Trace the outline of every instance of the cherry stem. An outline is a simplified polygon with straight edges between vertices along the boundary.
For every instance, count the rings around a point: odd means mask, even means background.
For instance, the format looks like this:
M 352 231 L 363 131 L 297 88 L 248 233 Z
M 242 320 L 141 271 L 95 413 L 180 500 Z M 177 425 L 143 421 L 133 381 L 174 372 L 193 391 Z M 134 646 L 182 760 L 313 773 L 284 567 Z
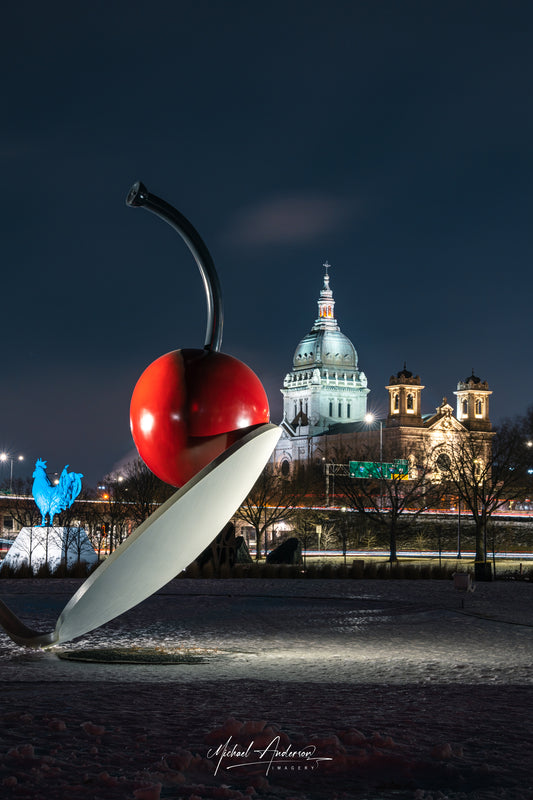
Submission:
M 161 218 L 178 232 L 189 248 L 195 260 L 200 272 L 206 293 L 207 309 L 207 320 L 206 337 L 204 346 L 206 350 L 220 351 L 222 341 L 223 325 L 223 304 L 220 283 L 212 258 L 204 242 L 192 224 L 183 215 L 167 202 L 149 192 L 141 182 L 136 182 L 129 191 L 126 201 L 127 205 L 133 207 L 143 207 Z

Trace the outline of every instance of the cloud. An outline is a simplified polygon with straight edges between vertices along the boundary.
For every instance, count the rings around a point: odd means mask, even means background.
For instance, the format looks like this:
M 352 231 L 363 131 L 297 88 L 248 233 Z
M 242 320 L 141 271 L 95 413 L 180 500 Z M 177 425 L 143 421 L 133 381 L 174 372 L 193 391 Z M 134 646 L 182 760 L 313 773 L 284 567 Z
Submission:
M 351 204 L 335 196 L 318 194 L 294 194 L 271 199 L 258 205 L 239 211 L 230 225 L 227 237 L 232 244 L 255 246 L 257 245 L 303 243 L 311 242 L 322 236 L 339 229 L 352 214 Z

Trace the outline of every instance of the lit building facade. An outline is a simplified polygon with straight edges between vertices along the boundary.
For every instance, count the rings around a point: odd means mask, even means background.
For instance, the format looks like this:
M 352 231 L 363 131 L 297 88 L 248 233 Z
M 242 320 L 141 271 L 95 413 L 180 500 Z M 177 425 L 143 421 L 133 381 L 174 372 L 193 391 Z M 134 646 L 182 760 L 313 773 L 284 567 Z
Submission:
M 328 272 L 329 266 L 326 261 L 326 270 L 318 301 L 318 315 L 310 331 L 299 343 L 294 353 L 292 370 L 286 375 L 281 392 L 283 396 L 283 418 L 281 425 L 283 432 L 274 455 L 274 460 L 287 474 L 296 462 L 311 458 L 318 445 L 318 437 L 327 433 L 333 425 L 353 423 L 364 420 L 367 409 L 367 397 L 369 390 L 364 372 L 359 369 L 357 351 L 349 338 L 342 333 L 335 317 L 335 302 Z
M 422 384 L 419 376 L 415 376 L 405 367 L 392 377 L 385 388 L 388 392 L 388 416 L 384 419 L 366 423 L 368 387 L 366 376 L 359 368 L 357 351 L 351 341 L 341 331 L 335 316 L 335 302 L 330 284 L 329 265 L 325 262 L 326 272 L 318 300 L 318 316 L 311 330 L 299 343 L 294 353 L 292 370 L 286 375 L 281 391 L 283 398 L 282 434 L 272 458 L 274 465 L 286 476 L 302 465 L 340 460 L 356 459 L 372 446 L 376 448 L 379 436 L 382 446 L 400 452 L 414 465 L 417 454 L 438 449 L 439 454 L 455 439 L 467 436 L 483 439 L 489 448 L 492 428 L 489 415 L 489 385 L 473 374 L 458 384 L 456 414 L 445 398 L 433 414 L 422 414 Z M 438 474 L 437 462 L 434 471 Z

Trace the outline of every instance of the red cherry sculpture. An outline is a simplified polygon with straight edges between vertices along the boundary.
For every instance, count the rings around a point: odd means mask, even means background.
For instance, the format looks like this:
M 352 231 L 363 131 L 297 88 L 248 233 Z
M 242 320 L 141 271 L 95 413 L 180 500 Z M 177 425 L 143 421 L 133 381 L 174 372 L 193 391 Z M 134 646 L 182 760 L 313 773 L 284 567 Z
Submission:
M 130 421 L 133 438 L 140 456 L 152 472 L 171 485 L 182 486 L 205 466 L 255 426 L 269 422 L 268 400 L 262 385 L 255 373 L 242 362 L 219 351 L 222 337 L 222 300 L 218 278 L 209 252 L 191 223 L 169 204 L 148 192 L 140 182 L 131 188 L 127 201 L 128 206 L 144 206 L 173 226 L 184 239 L 195 257 L 206 288 L 208 315 L 205 349 L 186 349 L 170 352 L 154 361 L 142 374 L 134 389 L 130 410 Z
M 167 483 L 177 486 L 183 485 L 214 458 L 222 453 L 251 427 L 269 421 L 268 402 L 262 384 L 250 368 L 240 361 L 228 355 L 212 351 L 184 349 L 170 352 L 154 361 L 142 374 L 134 390 L 131 402 L 130 417 L 132 433 L 138 452 L 151 471 Z

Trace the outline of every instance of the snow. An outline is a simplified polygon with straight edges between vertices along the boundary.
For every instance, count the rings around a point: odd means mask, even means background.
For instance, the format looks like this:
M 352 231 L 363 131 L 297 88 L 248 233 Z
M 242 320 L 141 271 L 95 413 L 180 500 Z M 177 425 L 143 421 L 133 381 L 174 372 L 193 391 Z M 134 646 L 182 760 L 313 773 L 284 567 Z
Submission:
M 22 528 L 0 564 L 0 569 L 5 566 L 17 568 L 25 562 L 27 565 L 31 561 L 32 568 L 35 573 L 43 565 L 48 564 L 52 572 L 63 560 L 66 553 L 68 567 L 81 561 L 89 565 L 97 564 L 98 557 L 84 529 L 77 527 L 34 526 Z
M 251 580 L 174 580 L 160 592 L 120 618 L 77 641 L 46 652 L 25 650 L 0 634 L 0 660 L 4 685 L 1 713 L 0 798 L 123 798 L 144 800 L 208 798 L 310 800 L 388 800 L 396 797 L 423 800 L 533 799 L 533 703 L 533 587 L 527 582 L 478 583 L 474 594 L 454 590 L 453 581 Z M 69 580 L 1 580 L 0 597 L 32 627 L 48 630 L 80 582 Z M 82 651 L 111 648 L 201 656 L 200 663 L 161 664 L 87 663 L 58 657 Z

